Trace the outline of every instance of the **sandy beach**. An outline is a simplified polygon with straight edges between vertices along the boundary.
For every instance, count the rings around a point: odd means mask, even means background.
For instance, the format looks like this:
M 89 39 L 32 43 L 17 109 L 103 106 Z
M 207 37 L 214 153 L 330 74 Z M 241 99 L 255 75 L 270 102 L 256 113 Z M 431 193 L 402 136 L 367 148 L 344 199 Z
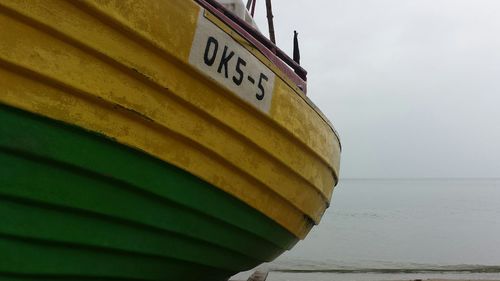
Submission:
M 402 279 L 400 280 L 373 280 L 376 281 L 500 281 L 500 279 Z M 235 280 L 231 279 L 230 281 L 261 281 L 259 280 Z M 273 281 L 271 280 L 265 280 L 268 281 Z M 306 281 L 308 280 L 303 280 Z M 336 280 L 331 280 L 334 281 Z
M 375 274 L 371 273 L 345 274 L 318 274 L 288 273 L 270 272 L 266 276 L 266 272 L 259 271 L 257 272 L 247 272 L 233 276 L 229 281 L 482 281 L 486 280 L 493 281 L 500 281 L 500 273 L 467 274 L 433 273 L 427 273 L 421 274 L 417 273 L 397 274 Z

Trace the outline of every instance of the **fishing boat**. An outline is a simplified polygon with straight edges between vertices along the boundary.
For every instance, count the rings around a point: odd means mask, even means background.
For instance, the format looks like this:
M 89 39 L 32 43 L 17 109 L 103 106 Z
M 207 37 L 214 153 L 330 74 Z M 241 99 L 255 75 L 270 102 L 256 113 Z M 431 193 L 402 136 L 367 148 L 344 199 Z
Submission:
M 242 15 L 237 2 L 224 4 L 211 0 L 89 0 L 85 1 L 25 0 L 0 0 L 0 280 L 226 280 L 232 275 L 273 259 L 300 241 L 320 219 L 331 199 L 332 191 L 338 180 L 340 143 L 333 126 L 307 96 L 306 71 L 258 30 L 245 6 Z

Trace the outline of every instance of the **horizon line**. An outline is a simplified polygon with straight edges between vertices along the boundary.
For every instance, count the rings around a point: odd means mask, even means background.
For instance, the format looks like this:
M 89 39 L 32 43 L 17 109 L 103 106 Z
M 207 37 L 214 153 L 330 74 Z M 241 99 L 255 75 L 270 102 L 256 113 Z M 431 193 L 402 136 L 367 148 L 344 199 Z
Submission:
M 352 181 L 359 180 L 416 180 L 414 181 L 423 180 L 500 180 L 500 177 L 366 177 L 352 178 L 354 177 L 346 178 L 340 177 L 339 181 L 348 180 L 354 180 Z

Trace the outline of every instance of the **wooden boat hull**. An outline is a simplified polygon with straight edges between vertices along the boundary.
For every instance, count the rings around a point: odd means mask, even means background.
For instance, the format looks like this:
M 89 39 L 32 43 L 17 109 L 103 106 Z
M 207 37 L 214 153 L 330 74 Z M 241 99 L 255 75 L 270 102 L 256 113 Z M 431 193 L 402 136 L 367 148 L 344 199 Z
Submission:
M 7 218 L 0 226 L 0 279 L 41 280 L 47 279 L 198 280 L 223 280 L 234 273 L 273 259 L 305 236 L 314 224 L 318 223 L 330 200 L 338 175 L 340 144 L 332 126 L 290 79 L 266 57 L 193 1 L 18 1 L 0 0 L 0 164 L 0 217 Z M 228 84 L 232 81 L 216 78 L 221 72 L 199 68 L 200 43 L 207 32 L 234 50 L 268 77 L 265 104 L 252 101 Z
M 100 135 L 8 107 L 0 106 L 0 166 L 0 212 L 2 219 L 0 226 L 0 275 L 22 277 L 30 280 L 30 275 L 62 276 L 69 280 L 87 277 L 144 280 L 201 280 L 220 280 L 263 260 L 270 260 L 293 244 L 297 239 L 273 221 L 235 198 L 188 173 L 148 155 L 116 143 Z

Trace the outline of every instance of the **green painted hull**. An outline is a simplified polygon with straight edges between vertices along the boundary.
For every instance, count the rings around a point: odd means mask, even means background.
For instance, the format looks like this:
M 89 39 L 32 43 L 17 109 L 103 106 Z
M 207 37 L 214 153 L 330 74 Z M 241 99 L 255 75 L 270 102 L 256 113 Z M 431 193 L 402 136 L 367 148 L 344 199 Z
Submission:
M 262 262 L 271 260 L 296 243 L 297 238 L 273 221 L 240 201 L 186 172 L 141 152 L 126 147 L 97 134 L 8 107 L 0 105 L 0 242 L 0 280 L 224 280 L 236 272 L 249 269 Z

